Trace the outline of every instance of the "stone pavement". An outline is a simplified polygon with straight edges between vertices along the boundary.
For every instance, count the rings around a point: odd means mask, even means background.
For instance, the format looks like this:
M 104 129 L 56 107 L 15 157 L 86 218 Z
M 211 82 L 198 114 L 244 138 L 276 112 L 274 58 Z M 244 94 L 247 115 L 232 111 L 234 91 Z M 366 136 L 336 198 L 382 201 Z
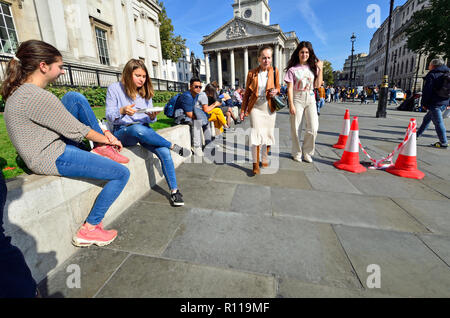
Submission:
M 421 181 L 397 177 L 381 170 L 370 170 L 360 175 L 335 169 L 331 163 L 339 159 L 343 151 L 331 147 L 337 140 L 342 126 L 345 107 L 349 108 L 351 116 L 359 116 L 360 141 L 373 157 L 378 158 L 391 152 L 403 139 L 410 118 L 416 117 L 420 126 L 424 114 L 394 111 L 390 106 L 387 119 L 375 119 L 377 104 L 361 105 L 356 102 L 352 104 L 326 104 L 322 111 L 316 154 L 313 164 L 294 162 L 290 157 L 290 125 L 287 111 L 278 112 L 279 144 L 272 150 L 272 173 L 251 177 L 251 160 L 232 155 L 236 147 L 243 153 L 247 149 L 244 143 L 219 145 L 224 141 L 216 138 L 214 151 L 218 158 L 225 154 L 231 155 L 226 163 L 193 163 L 202 158 L 194 158 L 177 169 L 177 177 L 186 205 L 180 208 L 171 207 L 168 200 L 167 184 L 163 181 L 126 211 L 109 227 L 119 230 L 119 237 L 110 246 L 84 248 L 52 273 L 41 285 L 42 293 L 49 297 L 339 297 L 450 297 L 450 151 L 428 147 L 437 140 L 433 126 L 417 142 L 418 166 L 427 176 Z M 80 267 L 81 273 L 80 288 L 69 288 L 73 271 L 72 263 Z M 380 288 L 372 288 L 374 273 L 372 263 L 380 270 Z M 239 131 L 226 134 L 226 141 L 231 142 Z M 360 160 L 368 167 L 370 161 L 360 152 Z M 249 128 L 247 121 L 238 128 Z

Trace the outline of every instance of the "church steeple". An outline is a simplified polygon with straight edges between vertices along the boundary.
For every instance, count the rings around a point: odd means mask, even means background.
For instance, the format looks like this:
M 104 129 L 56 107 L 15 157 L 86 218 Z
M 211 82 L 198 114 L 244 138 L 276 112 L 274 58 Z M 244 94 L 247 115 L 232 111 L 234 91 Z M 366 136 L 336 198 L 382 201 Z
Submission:
M 271 10 L 269 5 L 268 0 L 235 0 L 232 6 L 234 11 L 234 17 L 238 16 L 248 20 L 266 25 L 270 25 L 270 14 Z

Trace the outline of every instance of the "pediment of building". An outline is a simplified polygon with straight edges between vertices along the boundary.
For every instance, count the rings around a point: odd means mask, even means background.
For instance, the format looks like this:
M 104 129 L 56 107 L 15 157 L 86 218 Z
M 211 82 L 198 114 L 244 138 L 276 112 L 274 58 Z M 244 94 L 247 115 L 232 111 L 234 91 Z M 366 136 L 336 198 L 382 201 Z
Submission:
M 238 17 L 234 17 L 234 18 L 212 33 L 208 36 L 203 39 L 199 44 L 204 45 L 220 42 L 224 42 L 232 40 L 241 39 L 245 39 L 257 36 L 270 35 L 283 33 L 279 28 L 268 26 L 251 21 Z

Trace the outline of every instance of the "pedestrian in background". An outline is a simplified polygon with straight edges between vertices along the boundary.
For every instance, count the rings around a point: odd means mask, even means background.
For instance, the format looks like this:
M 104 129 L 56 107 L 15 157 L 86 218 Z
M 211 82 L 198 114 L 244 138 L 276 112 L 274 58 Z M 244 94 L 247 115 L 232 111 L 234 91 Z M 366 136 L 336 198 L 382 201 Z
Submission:
M 448 142 L 443 117 L 443 113 L 449 105 L 449 93 L 450 69 L 447 67 L 442 59 L 433 59 L 428 66 L 429 72 L 425 78 L 425 82 L 422 97 L 422 108 L 427 109 L 428 113 L 426 114 L 420 127 L 417 132 L 417 137 L 420 137 L 428 127 L 431 121 L 433 122 L 439 141 L 432 145 L 437 148 L 448 148 Z
M 317 112 L 318 116 L 320 116 L 320 112 L 321 108 L 325 105 L 326 93 L 325 89 L 323 84 L 318 88 L 319 100 L 317 103 Z

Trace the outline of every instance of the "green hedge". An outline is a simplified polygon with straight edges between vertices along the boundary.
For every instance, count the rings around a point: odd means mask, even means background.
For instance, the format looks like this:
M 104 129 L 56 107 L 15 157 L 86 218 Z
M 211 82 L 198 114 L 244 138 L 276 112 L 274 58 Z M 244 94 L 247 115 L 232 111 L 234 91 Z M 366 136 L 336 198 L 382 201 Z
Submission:
M 77 87 L 55 86 L 51 86 L 47 87 L 48 92 L 49 91 L 60 99 L 69 91 L 74 91 L 79 92 L 85 96 L 91 106 L 105 106 L 106 94 L 107 89 L 98 87 Z M 167 103 L 174 95 L 178 94 L 177 92 L 159 91 L 155 91 L 155 95 L 153 98 L 153 103 Z M 4 112 L 4 102 L 2 97 L 0 95 L 0 112 Z

